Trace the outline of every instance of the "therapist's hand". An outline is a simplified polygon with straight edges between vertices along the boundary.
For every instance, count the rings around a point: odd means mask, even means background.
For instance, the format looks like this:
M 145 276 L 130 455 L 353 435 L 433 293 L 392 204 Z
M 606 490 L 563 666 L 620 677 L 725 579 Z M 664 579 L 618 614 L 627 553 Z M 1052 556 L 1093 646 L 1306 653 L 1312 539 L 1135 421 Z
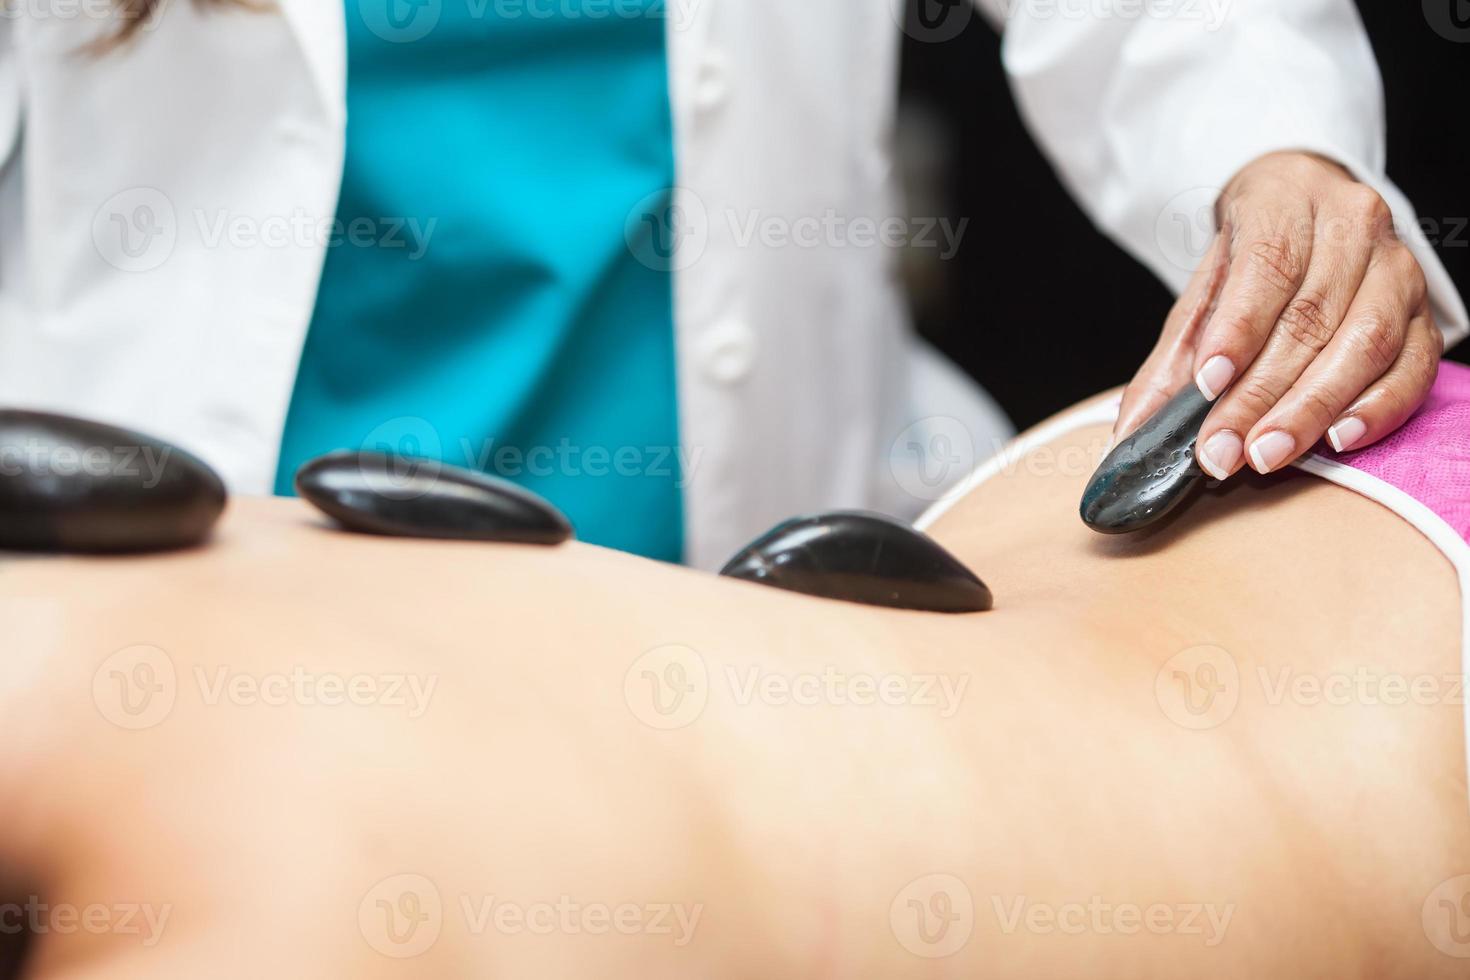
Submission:
M 1327 160 L 1298 152 L 1263 156 L 1242 170 L 1223 192 L 1217 206 L 1220 234 L 1168 318 L 1158 344 L 1126 390 L 1115 436 L 1121 440 L 1192 379 L 1215 404 L 1201 431 L 1196 452 L 1203 470 L 1223 480 L 1248 464 L 1263 474 L 1282 468 L 1325 437 L 1339 451 L 1364 447 L 1398 429 L 1424 400 L 1436 375 L 1444 340 L 1429 310 L 1425 277 L 1415 258 L 1393 232 L 1391 210 L 1379 195 Z

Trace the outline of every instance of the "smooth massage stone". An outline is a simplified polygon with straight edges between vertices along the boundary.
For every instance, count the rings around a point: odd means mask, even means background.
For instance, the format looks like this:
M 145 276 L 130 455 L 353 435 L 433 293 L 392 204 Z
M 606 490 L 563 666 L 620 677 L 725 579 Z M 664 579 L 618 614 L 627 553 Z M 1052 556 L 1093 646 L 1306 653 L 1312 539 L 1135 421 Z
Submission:
M 5 410 L 0 411 L 0 548 L 83 553 L 117 553 L 171 550 L 199 544 L 207 537 L 223 511 L 227 497 L 223 481 L 207 464 L 181 449 L 137 432 L 90 421 L 41 412 Z
M 1182 504 L 1202 482 L 1203 474 L 1195 459 L 1194 449 L 1202 425 L 1213 404 L 1191 383 L 1132 434 L 1111 451 L 1087 485 L 1080 508 L 1083 521 L 1096 532 L 1115 534 L 1136 531 L 1153 524 Z
M 719 574 L 818 597 L 892 608 L 949 613 L 981 612 L 992 608 L 992 594 L 985 584 L 952 555 L 927 536 L 905 524 L 880 515 L 854 512 L 841 512 L 790 520 L 777 526 L 736 555 Z
M 390 536 L 553 545 L 567 540 L 574 533 L 566 518 L 544 499 L 506 480 L 436 461 L 370 452 L 339 451 L 311 460 L 298 469 L 294 482 L 300 495 L 349 530 Z

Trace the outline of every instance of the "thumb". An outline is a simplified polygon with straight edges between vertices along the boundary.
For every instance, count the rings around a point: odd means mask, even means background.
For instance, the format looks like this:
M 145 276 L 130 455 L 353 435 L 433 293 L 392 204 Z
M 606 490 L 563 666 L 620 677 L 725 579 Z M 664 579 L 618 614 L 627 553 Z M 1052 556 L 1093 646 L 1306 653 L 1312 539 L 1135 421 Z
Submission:
M 1228 269 L 1228 228 L 1217 236 L 1167 317 L 1159 339 L 1142 366 L 1125 388 L 1118 418 L 1113 431 L 1114 443 L 1125 439 L 1191 381 L 1191 371 L 1199 339 L 1212 314 L 1223 287 Z

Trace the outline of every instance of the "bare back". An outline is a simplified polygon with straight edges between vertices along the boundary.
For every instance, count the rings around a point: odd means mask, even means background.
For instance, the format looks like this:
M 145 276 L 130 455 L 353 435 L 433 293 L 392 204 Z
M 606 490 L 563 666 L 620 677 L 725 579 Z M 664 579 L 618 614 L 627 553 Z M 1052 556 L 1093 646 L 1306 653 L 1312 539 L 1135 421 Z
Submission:
M 1243 483 L 1209 495 L 1171 526 L 1140 538 L 1101 539 L 1075 520 L 1076 502 L 1106 433 L 1086 428 L 1039 449 L 961 502 L 932 531 L 991 585 L 997 609 L 961 618 L 885 611 L 794 596 L 578 545 L 549 549 L 399 541 L 333 533 L 295 502 L 237 500 L 212 548 L 182 555 L 128 560 L 34 559 L 0 564 L 0 597 L 12 638 L 0 684 L 0 794 L 8 810 L 0 856 L 11 891 L 57 906 L 114 910 L 109 929 L 41 930 L 31 976 L 557 976 L 938 975 L 1179 977 L 1459 975 L 1460 961 L 1435 946 L 1424 917 L 1437 888 L 1470 870 L 1455 579 L 1445 559 L 1398 517 L 1347 491 L 1307 477 Z M 151 937 L 121 930 L 116 909 L 131 902 L 167 920 Z

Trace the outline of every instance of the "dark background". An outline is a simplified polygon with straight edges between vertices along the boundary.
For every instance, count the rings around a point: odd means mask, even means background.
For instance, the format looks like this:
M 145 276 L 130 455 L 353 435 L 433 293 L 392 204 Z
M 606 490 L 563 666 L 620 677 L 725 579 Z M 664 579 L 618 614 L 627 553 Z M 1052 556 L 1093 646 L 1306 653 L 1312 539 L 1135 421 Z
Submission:
M 1025 130 L 1010 97 L 999 60 L 999 37 L 976 15 L 960 35 L 945 42 L 905 40 L 903 80 L 905 118 L 922 118 L 932 156 L 932 210 L 921 213 L 971 217 L 955 258 L 931 264 L 919 278 L 915 306 L 920 332 L 984 383 L 1022 428 L 1103 388 L 1122 383 L 1139 367 L 1160 330 L 1172 298 L 1154 276 L 1098 233 L 1067 195 Z M 1460 0 L 1360 0 L 1359 6 L 1380 64 L 1387 96 L 1389 139 L 1388 173 L 1415 205 L 1463 297 L 1470 296 L 1470 200 L 1470 3 Z M 1448 355 L 1455 360 L 1470 360 L 1469 340 Z

